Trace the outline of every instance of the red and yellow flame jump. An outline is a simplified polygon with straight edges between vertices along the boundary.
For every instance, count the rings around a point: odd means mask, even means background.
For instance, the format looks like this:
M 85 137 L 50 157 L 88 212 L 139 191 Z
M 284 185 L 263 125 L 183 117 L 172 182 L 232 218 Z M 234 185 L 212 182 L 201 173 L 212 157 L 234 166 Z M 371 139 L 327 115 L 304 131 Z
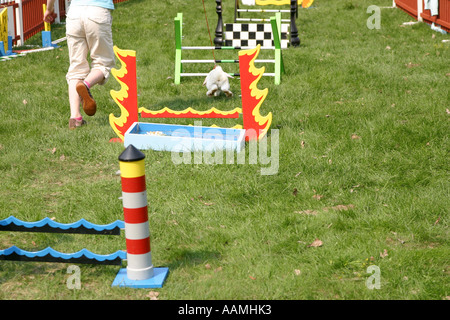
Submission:
M 136 52 L 132 50 L 122 50 L 115 46 L 114 49 L 116 56 L 121 62 L 121 68 L 118 70 L 113 68 L 111 72 L 121 86 L 119 91 L 110 90 L 110 94 L 120 109 L 121 113 L 118 118 L 111 113 L 109 116 L 109 121 L 111 126 L 121 140 L 123 142 L 125 133 L 133 123 L 138 121 L 137 85 L 136 70 Z
M 256 48 L 248 50 L 243 50 L 239 52 L 239 63 L 241 83 L 241 88 L 242 108 L 236 108 L 230 111 L 223 111 L 213 108 L 206 111 L 198 111 L 190 108 L 180 111 L 175 111 L 166 107 L 157 111 L 152 111 L 143 107 L 139 108 L 137 101 L 136 58 L 136 52 L 132 50 L 122 50 L 115 46 L 114 51 L 121 64 L 121 69 L 112 69 L 112 74 L 121 86 L 119 91 L 111 90 L 110 94 L 119 107 L 121 112 L 120 116 L 116 117 L 111 113 L 109 117 L 110 125 L 116 133 L 121 141 L 123 141 L 125 133 L 135 121 L 137 123 L 140 114 L 142 118 L 238 118 L 241 113 L 243 116 L 243 127 L 246 131 L 246 140 L 260 139 L 267 133 L 272 121 L 272 113 L 270 112 L 265 116 L 260 115 L 260 108 L 268 93 L 268 88 L 261 90 L 257 88 L 257 84 L 264 72 L 265 68 L 256 68 L 254 62 L 260 51 L 259 44 Z

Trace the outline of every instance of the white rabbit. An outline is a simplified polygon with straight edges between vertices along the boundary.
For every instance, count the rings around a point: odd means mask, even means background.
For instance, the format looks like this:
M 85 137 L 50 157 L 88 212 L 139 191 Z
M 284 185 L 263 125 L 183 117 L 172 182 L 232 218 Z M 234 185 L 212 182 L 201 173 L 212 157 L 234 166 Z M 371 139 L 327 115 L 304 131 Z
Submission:
M 231 97 L 233 94 L 230 90 L 229 91 L 230 87 L 228 78 L 233 78 L 232 76 L 222 70 L 221 66 L 216 66 L 213 70 L 209 72 L 205 79 L 203 83 L 207 88 L 208 90 L 206 94 L 208 96 L 219 96 L 220 92 L 224 92 L 227 97 Z

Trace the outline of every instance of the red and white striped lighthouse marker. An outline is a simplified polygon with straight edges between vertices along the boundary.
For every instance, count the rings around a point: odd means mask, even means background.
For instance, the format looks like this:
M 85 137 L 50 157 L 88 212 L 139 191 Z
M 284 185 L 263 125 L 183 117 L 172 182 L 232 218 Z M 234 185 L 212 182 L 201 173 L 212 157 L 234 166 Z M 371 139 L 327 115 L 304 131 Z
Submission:
M 132 145 L 129 145 L 122 153 L 119 157 L 122 187 L 122 196 L 124 216 L 127 254 L 127 268 L 120 270 L 113 284 L 113 285 L 142 288 L 154 288 L 161 287 L 168 273 L 168 268 L 153 268 L 152 262 L 150 239 L 145 172 L 144 154 Z
M 140 280 L 147 279 L 153 276 L 153 268 L 151 256 L 150 237 L 148 217 L 147 198 L 144 161 L 145 155 L 137 150 L 133 150 L 132 157 L 123 154 L 119 157 L 122 187 L 122 196 L 124 215 L 126 244 L 127 252 L 127 274 L 129 279 L 134 280 Z

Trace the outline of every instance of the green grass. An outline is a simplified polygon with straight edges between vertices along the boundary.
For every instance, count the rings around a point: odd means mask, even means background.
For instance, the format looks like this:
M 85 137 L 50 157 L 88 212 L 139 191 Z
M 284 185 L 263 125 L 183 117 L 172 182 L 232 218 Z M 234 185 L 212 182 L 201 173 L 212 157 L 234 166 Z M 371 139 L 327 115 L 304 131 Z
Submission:
M 440 41 L 449 37 L 432 31 L 427 24 L 400 26 L 411 18 L 399 9 L 381 9 L 381 30 L 366 28 L 368 5 L 391 6 L 391 1 L 336 1 L 316 0 L 313 8 L 300 11 L 298 22 L 301 47 L 283 50 L 286 71 L 279 86 L 274 86 L 272 78 L 262 78 L 257 87 L 269 89 L 269 94 L 261 109 L 262 114 L 273 113 L 272 129 L 279 129 L 279 169 L 275 175 L 261 175 L 260 170 L 268 165 L 249 163 L 250 149 L 246 147 L 246 162 L 242 164 L 174 164 L 170 153 L 145 150 L 153 265 L 169 267 L 170 273 L 163 288 L 150 290 L 110 287 L 119 267 L 81 265 L 81 290 L 67 289 L 67 264 L 0 262 L 0 299 L 150 299 L 149 291 L 158 291 L 161 299 L 427 299 L 440 300 L 449 298 L 449 120 L 450 45 Z M 29 222 L 53 216 L 58 222 L 69 223 L 84 218 L 99 225 L 123 218 L 118 157 L 124 145 L 109 142 L 115 135 L 109 124 L 109 114 L 119 115 L 120 110 L 108 93 L 120 87 L 114 79 L 92 91 L 99 105 L 97 115 L 87 118 L 88 126 L 74 131 L 68 131 L 69 110 L 65 77 L 68 65 L 67 46 L 61 42 L 61 48 L 0 63 L 0 219 L 12 215 Z M 241 106 L 239 80 L 231 80 L 233 98 L 207 99 L 201 78 L 183 78 L 180 86 L 173 85 L 174 61 L 174 18 L 177 12 L 184 12 L 184 45 L 210 45 L 201 3 L 194 5 L 184 1 L 153 1 L 131 0 L 117 5 L 113 15 L 113 39 L 118 48 L 137 50 L 137 62 L 139 105 L 154 110 L 167 106 L 179 110 L 188 107 L 204 110 L 213 107 L 228 111 Z M 74 252 L 84 248 L 103 255 L 125 248 L 125 237 L 2 232 L 0 236 L 0 249 L 15 245 L 27 250 L 39 250 L 49 246 L 63 252 Z M 369 290 L 366 286 L 369 265 L 379 266 L 381 273 L 381 288 Z M 215 2 L 210 0 L 206 4 L 212 37 L 216 23 Z M 224 22 L 232 22 L 234 9 L 232 1 L 224 1 Z M 64 36 L 64 24 L 52 27 L 53 39 Z M 196 58 L 212 59 L 211 52 L 196 52 Z M 318 248 L 309 245 L 318 238 L 324 244 Z M 226 59 L 230 53 L 216 53 L 216 59 Z M 231 127 L 236 122 L 224 121 L 215 124 Z M 157 122 L 184 123 L 188 121 L 161 120 Z M 39 34 L 29 42 L 40 44 Z

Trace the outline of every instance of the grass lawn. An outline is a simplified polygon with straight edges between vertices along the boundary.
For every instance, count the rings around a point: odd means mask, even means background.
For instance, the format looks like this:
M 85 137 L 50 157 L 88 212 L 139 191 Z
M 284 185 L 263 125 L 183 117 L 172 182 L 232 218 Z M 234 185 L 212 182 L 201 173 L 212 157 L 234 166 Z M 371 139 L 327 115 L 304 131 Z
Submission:
M 144 151 L 153 265 L 169 267 L 170 273 L 162 289 L 111 288 L 119 266 L 80 265 L 81 289 L 68 289 L 68 264 L 0 261 L 0 299 L 141 299 L 178 300 L 190 299 L 353 300 L 417 299 L 440 300 L 450 298 L 449 191 L 450 43 L 441 41 L 450 37 L 431 30 L 427 24 L 401 25 L 413 19 L 399 9 L 382 8 L 380 29 L 369 29 L 366 24 L 371 14 L 366 11 L 370 5 L 391 6 L 392 0 L 316 0 L 311 9 L 300 9 L 297 24 L 302 46 L 283 50 L 286 71 L 279 86 L 274 85 L 273 78 L 263 77 L 258 84 L 259 89 L 268 88 L 269 93 L 260 111 L 262 115 L 273 112 L 272 132 L 268 135 L 268 152 L 277 155 L 278 165 L 274 174 L 262 175 L 260 171 L 270 164 L 250 161 L 252 152 L 247 143 L 244 163 L 207 163 L 205 154 L 202 161 L 175 164 L 171 152 Z M 65 76 L 68 65 L 67 45 L 63 41 L 60 48 L 0 63 L 0 220 L 12 216 L 28 222 L 50 217 L 61 223 L 71 223 L 83 218 L 95 224 L 107 224 L 123 217 L 118 157 L 123 150 L 123 144 L 108 142 L 116 136 L 109 123 L 109 114 L 120 116 L 120 111 L 109 92 L 120 88 L 114 77 L 104 86 L 93 87 L 92 93 L 98 102 L 97 115 L 86 118 L 88 126 L 72 131 L 68 130 L 69 110 Z M 239 79 L 231 79 L 232 98 L 207 98 L 202 78 L 182 78 L 180 85 L 173 85 L 175 52 L 173 19 L 179 11 L 183 13 L 183 45 L 210 45 L 202 3 L 176 0 L 164 1 L 131 0 L 117 5 L 113 15 L 113 39 L 118 48 L 136 50 L 139 105 L 155 111 L 165 106 L 178 110 L 186 108 L 231 110 L 241 106 Z M 36 233 L 1 232 L 0 250 L 15 245 L 30 252 L 50 247 L 62 252 L 75 252 L 84 248 L 99 254 L 108 254 L 125 248 L 125 236 L 63 235 Z M 212 37 L 216 26 L 215 1 L 205 1 Z M 233 1 L 224 1 L 224 22 L 232 22 L 234 14 Z M 185 53 L 185 58 L 212 59 L 211 51 Z M 203 125 L 233 126 L 241 121 L 204 120 Z M 64 37 L 65 25 L 53 25 L 52 39 Z M 153 122 L 187 124 L 193 121 L 160 119 Z M 238 52 L 219 52 L 215 59 L 226 59 Z M 379 276 L 379 288 L 369 288 L 375 275 Z M 261 50 L 260 59 L 271 59 L 270 54 Z M 39 34 L 28 43 L 41 43 Z M 235 72 L 230 65 L 224 65 L 226 71 Z

